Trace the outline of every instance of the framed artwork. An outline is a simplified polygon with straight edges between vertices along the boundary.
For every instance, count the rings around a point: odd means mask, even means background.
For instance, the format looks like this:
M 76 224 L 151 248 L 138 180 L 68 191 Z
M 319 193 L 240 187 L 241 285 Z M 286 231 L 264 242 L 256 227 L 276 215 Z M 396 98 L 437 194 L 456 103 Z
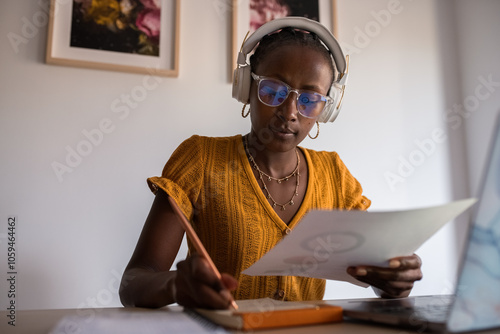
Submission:
M 289 16 L 303 16 L 320 22 L 332 31 L 332 33 L 337 37 L 336 0 L 236 0 L 232 0 L 233 15 L 232 18 L 232 43 L 231 76 L 236 64 L 237 55 L 248 32 L 250 34 L 264 23 L 277 18 Z
M 177 77 L 179 64 L 179 18 L 180 0 L 51 0 L 51 5 L 46 58 L 47 63 L 52 64 L 157 75 Z

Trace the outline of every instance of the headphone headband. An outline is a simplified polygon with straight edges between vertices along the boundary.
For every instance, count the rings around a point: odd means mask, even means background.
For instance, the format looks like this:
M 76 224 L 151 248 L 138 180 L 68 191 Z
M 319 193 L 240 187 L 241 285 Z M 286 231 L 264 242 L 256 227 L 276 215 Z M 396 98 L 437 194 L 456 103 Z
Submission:
M 238 65 L 242 66 L 246 64 L 246 57 L 256 46 L 264 36 L 284 28 L 289 27 L 300 29 L 310 32 L 315 33 L 327 47 L 331 53 L 335 62 L 336 67 L 340 74 L 339 77 L 342 78 L 345 74 L 347 68 L 345 58 L 341 48 L 338 42 L 327 28 L 316 21 L 302 17 L 285 17 L 270 21 L 258 28 L 243 44 L 238 56 Z

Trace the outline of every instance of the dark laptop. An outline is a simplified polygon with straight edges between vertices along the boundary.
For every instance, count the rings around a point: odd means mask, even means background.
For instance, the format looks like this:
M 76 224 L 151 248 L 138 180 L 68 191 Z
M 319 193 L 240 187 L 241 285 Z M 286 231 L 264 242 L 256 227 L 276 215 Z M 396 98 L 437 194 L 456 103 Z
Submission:
M 342 300 L 334 303 L 343 307 L 346 318 L 403 326 L 420 332 L 425 331 L 437 331 L 460 332 L 475 331 L 500 327 L 500 117 L 499 115 L 490 146 L 490 152 L 483 176 L 483 182 L 469 232 L 468 239 L 462 259 L 460 274 L 454 295 L 418 296 L 399 299 Z

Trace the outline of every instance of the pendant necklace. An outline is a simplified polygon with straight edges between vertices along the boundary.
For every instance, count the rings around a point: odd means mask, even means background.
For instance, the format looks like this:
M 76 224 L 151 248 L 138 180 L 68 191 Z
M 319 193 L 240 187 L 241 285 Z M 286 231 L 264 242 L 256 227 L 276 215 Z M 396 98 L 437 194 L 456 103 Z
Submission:
M 286 205 L 295 205 L 293 200 L 295 196 L 299 196 L 298 192 L 300 175 L 299 169 L 300 167 L 300 156 L 296 147 L 297 166 L 292 173 L 282 178 L 276 178 L 269 175 L 263 172 L 258 166 L 253 157 L 250 153 L 248 149 L 248 142 L 247 137 L 244 137 L 245 141 L 245 150 L 252 165 L 254 169 L 256 169 L 259 175 L 259 178 L 263 186 L 263 188 L 266 194 L 266 198 L 270 200 L 272 203 L 273 208 L 280 207 L 281 211 L 286 211 Z M 276 202 L 269 191 L 266 184 L 264 180 L 264 175 L 268 181 L 275 181 L 279 184 L 285 181 L 287 181 L 294 176 L 296 177 L 296 184 L 294 192 L 290 200 L 283 204 Z

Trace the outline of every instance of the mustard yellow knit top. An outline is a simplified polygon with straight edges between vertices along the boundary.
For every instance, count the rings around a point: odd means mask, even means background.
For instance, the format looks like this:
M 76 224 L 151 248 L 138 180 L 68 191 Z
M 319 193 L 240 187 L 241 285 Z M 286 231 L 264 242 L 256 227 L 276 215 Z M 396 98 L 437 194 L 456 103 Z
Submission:
M 309 175 L 306 193 L 298 212 L 288 225 L 281 220 L 267 200 L 254 175 L 245 152 L 241 135 L 217 138 L 197 136 L 193 136 L 182 143 L 176 150 L 166 164 L 161 177 L 152 177 L 147 180 L 149 186 L 154 193 L 161 189 L 174 198 L 190 221 L 220 272 L 229 273 L 239 280 L 239 287 L 234 293 L 235 299 L 244 299 L 268 297 L 289 300 L 318 300 L 323 298 L 325 287 L 325 280 L 312 278 L 289 276 L 278 277 L 268 276 L 250 276 L 240 273 L 259 259 L 285 236 L 287 229 L 293 229 L 308 210 L 315 208 L 326 209 L 359 209 L 364 210 L 369 207 L 371 201 L 362 195 L 362 189 L 359 183 L 351 174 L 335 152 L 321 152 L 300 148 L 306 157 Z M 188 242 L 189 252 L 195 251 L 192 245 Z

